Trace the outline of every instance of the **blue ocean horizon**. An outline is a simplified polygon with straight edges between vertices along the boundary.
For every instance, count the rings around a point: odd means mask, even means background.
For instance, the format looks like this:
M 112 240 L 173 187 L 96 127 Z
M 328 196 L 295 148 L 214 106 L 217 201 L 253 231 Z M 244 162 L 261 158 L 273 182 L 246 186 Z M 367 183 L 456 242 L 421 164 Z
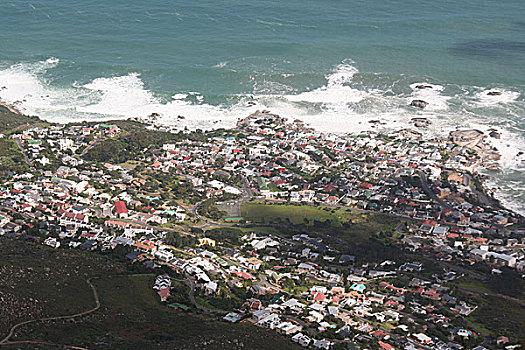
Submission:
M 457 127 L 471 127 L 486 131 L 493 127 L 502 132 L 502 139 L 493 142 L 503 155 L 501 172 L 492 174 L 492 187 L 500 187 L 499 196 L 515 210 L 521 210 L 525 201 L 525 158 L 517 154 L 525 149 L 525 7 L 521 0 L 463 2 L 459 0 L 423 3 L 419 1 L 349 1 L 291 0 L 283 2 L 265 0 L 184 2 L 151 0 L 147 2 L 111 1 L 90 3 L 79 0 L 18 0 L 3 2 L 0 26 L 0 100 L 15 104 L 26 113 L 59 122 L 124 118 L 160 113 L 166 123 L 178 123 L 177 115 L 184 115 L 186 126 L 204 128 L 232 126 L 236 118 L 246 115 L 255 109 L 269 109 L 286 117 L 303 119 L 319 130 L 345 132 L 368 128 L 370 119 L 380 119 L 393 128 L 405 127 L 413 116 L 428 117 L 433 123 L 428 132 L 443 135 Z M 406 105 L 414 98 L 428 99 L 429 108 L 417 112 Z M 417 91 L 414 86 L 421 83 L 433 85 L 431 92 Z M 501 95 L 489 97 L 487 91 L 500 91 Z

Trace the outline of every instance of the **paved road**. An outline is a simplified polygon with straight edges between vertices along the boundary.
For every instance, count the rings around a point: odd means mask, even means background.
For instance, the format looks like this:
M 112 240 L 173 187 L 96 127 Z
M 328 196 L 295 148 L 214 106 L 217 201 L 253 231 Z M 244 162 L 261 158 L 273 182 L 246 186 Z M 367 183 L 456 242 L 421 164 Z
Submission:
M 100 139 L 95 139 L 92 143 L 87 146 L 81 153 L 80 156 L 83 157 L 90 149 L 94 147 L 99 140 Z
M 69 319 L 86 315 L 92 313 L 96 311 L 100 308 L 100 302 L 98 293 L 96 289 L 92 283 L 91 284 L 91 279 L 86 280 L 86 281 L 92 290 L 95 301 L 95 307 L 86 311 L 70 315 L 66 315 L 62 316 L 41 318 L 21 322 L 13 326 L 10 330 L 9 334 L 5 338 L 0 341 L 0 345 L 7 344 L 8 340 L 12 337 L 16 329 L 24 325 L 41 321 L 50 321 L 64 319 Z
M 194 205 L 191 209 L 191 213 L 198 219 L 206 223 L 197 228 L 205 229 L 213 226 L 226 227 L 234 227 L 238 225 L 234 223 L 227 224 L 229 223 L 220 223 L 207 218 L 200 215 L 198 212 L 199 209 L 206 200 L 204 200 Z M 248 182 L 244 176 L 242 179 L 243 187 L 241 191 L 242 195 L 240 199 L 233 201 L 227 203 L 239 204 L 241 207 L 243 203 L 249 202 L 253 198 L 253 194 Z
M 488 207 L 492 207 L 493 206 L 492 203 L 487 196 L 483 193 L 479 191 L 474 187 L 476 186 L 471 185 L 470 188 L 473 194 L 475 194 L 483 204 L 484 205 Z M 465 174 L 465 177 L 467 177 L 470 184 L 474 183 L 473 182 L 472 178 L 469 174 Z
M 208 308 L 196 302 L 195 297 L 195 292 L 196 286 L 195 281 L 191 278 L 189 278 L 185 280 L 185 284 L 189 286 L 190 288 L 189 296 L 190 300 L 194 306 L 198 309 L 202 311 L 219 315 L 225 315 L 229 312 L 227 311 L 212 309 Z
M 278 286 L 275 285 L 268 281 L 267 277 L 263 274 L 258 274 L 258 279 L 259 277 L 260 281 L 256 283 L 258 285 L 264 288 L 271 288 L 275 289 L 280 292 L 283 290 Z
M 428 180 L 425 173 L 422 171 L 418 171 L 419 174 L 421 178 L 422 187 L 429 197 L 431 198 L 442 207 L 446 209 L 452 210 L 454 208 L 448 204 L 436 195 L 432 190 L 429 185 Z
M 22 140 L 18 139 L 16 139 L 16 142 L 23 155 L 26 162 L 29 166 L 33 166 L 33 162 L 31 161 L 27 155 L 27 152 L 23 145 Z

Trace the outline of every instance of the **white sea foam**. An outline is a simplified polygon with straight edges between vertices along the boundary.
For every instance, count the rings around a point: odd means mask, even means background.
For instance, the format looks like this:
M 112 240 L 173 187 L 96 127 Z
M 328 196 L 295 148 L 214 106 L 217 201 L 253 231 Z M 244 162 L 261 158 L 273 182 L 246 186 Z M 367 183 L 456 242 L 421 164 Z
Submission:
M 172 97 L 173 100 L 183 100 L 187 98 L 188 96 L 188 94 L 184 93 L 177 93 L 179 94 L 174 94 Z
M 48 58 L 45 62 L 49 64 L 58 64 L 60 60 L 59 59 L 54 57 L 49 57 L 51 58 Z
M 227 67 L 225 66 L 229 63 L 226 61 L 222 61 L 224 62 L 220 62 L 213 66 L 216 68 L 220 68 Z
M 451 97 L 442 94 L 444 87 L 440 85 L 432 84 L 423 82 L 421 83 L 415 83 L 410 85 L 411 89 L 413 90 L 411 96 L 407 99 L 407 103 L 410 104 L 412 100 L 422 100 L 427 102 L 429 104 L 425 107 L 425 111 L 431 111 L 448 110 L 448 101 Z M 416 87 L 420 85 L 428 86 L 430 88 L 426 88 L 420 89 Z
M 490 105 L 503 104 L 510 103 L 515 101 L 519 98 L 521 94 L 519 92 L 502 89 L 493 89 L 489 90 L 484 90 L 474 93 L 475 102 L 481 105 Z M 497 92 L 502 93 L 499 95 L 489 95 L 490 92 Z
M 99 93 L 99 101 L 85 106 L 81 106 L 75 107 L 79 112 L 99 114 L 106 114 L 124 117 L 136 114 L 142 115 L 147 112 L 148 106 L 158 103 L 152 93 L 144 88 L 144 84 L 139 74 L 133 73 L 129 75 L 109 78 L 97 78 L 90 83 L 83 86 L 83 88 Z
M 328 111 L 344 111 L 349 103 L 356 103 L 371 95 L 367 92 L 353 88 L 349 85 L 357 72 L 358 74 L 358 69 L 354 66 L 352 61 L 348 60 L 337 66 L 335 72 L 326 76 L 327 81 L 326 85 L 311 91 L 295 94 L 288 94 L 284 96 L 288 101 L 295 102 L 306 102 L 316 104 L 322 104 Z

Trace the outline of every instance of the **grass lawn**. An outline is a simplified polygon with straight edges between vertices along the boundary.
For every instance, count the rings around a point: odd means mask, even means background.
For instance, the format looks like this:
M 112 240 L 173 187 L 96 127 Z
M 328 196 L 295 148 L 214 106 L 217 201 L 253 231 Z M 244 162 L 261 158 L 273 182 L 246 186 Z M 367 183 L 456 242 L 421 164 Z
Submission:
M 120 164 L 117 164 L 123 168 L 128 169 L 133 169 L 138 166 L 142 162 L 131 160 L 128 161 Z
M 242 217 L 249 221 L 257 223 L 271 223 L 279 219 L 284 221 L 288 219 L 290 223 L 295 225 L 300 224 L 305 224 L 309 226 L 313 225 L 314 221 L 324 221 L 329 220 L 335 225 L 339 225 L 351 221 L 360 221 L 364 220 L 367 214 L 363 214 L 359 213 L 325 207 L 318 207 L 311 205 L 270 204 L 252 202 L 243 204 L 241 211 Z M 307 223 L 305 219 L 309 221 Z
M 281 233 L 286 232 L 286 227 L 291 228 L 295 231 L 303 229 L 320 233 L 343 240 L 353 245 L 358 244 L 367 244 L 370 237 L 384 233 L 392 234 L 396 226 L 401 222 L 399 219 L 382 215 L 363 213 L 342 209 L 338 209 L 327 207 L 319 207 L 308 205 L 269 204 L 253 202 L 243 204 L 241 211 L 243 218 L 254 223 L 254 225 L 261 224 L 270 224 L 282 226 Z

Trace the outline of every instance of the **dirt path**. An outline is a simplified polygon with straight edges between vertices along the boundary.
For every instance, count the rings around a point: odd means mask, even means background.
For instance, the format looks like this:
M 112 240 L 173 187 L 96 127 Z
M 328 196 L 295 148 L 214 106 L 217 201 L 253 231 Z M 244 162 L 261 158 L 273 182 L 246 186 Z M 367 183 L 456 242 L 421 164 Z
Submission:
M 9 342 L 9 339 L 13 336 L 16 329 L 24 325 L 37 322 L 44 321 L 50 321 L 64 319 L 69 319 L 86 315 L 92 313 L 96 311 L 100 308 L 100 301 L 98 293 L 96 289 L 92 283 L 91 284 L 91 279 L 86 280 L 86 281 L 92 290 L 96 305 L 95 307 L 86 311 L 70 315 L 59 316 L 53 317 L 40 318 L 21 322 L 13 326 L 10 330 L 9 334 L 5 338 L 0 341 L 0 346 L 14 343 L 18 342 Z M 78 347 L 75 349 L 83 349 Z M 69 348 L 75 348 L 74 346 Z
M 89 349 L 81 347 L 68 345 L 61 344 L 43 341 L 34 341 L 28 340 L 30 341 L 13 341 L 2 343 L 0 345 L 7 345 L 28 344 L 36 344 L 49 345 L 58 347 L 66 349 L 83 350 L 89 350 Z

